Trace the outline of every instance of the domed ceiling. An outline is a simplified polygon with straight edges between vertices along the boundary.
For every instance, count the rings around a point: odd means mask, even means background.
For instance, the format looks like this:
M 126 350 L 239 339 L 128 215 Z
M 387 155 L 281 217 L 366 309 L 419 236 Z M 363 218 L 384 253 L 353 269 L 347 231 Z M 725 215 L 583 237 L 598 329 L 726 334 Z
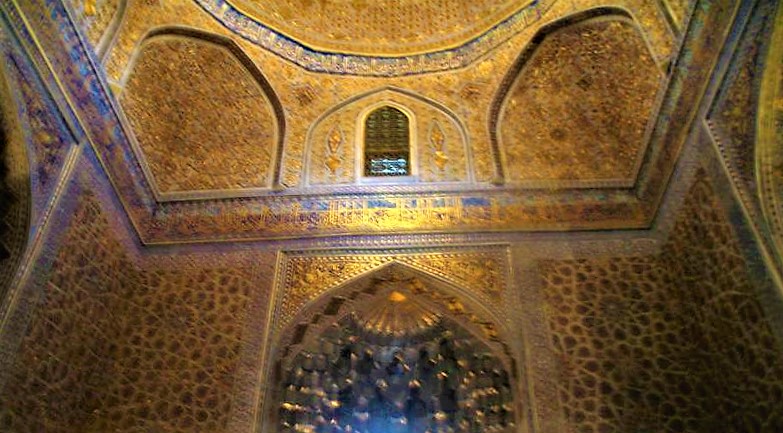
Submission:
M 441 50 L 461 45 L 483 33 L 520 10 L 536 2 L 527 0 L 339 0 L 227 0 L 228 4 L 244 15 L 315 50 L 364 55 L 397 56 Z
M 623 0 L 609 7 L 604 0 L 429 0 L 173 0 L 165 2 L 139 2 L 127 10 L 103 61 L 130 143 L 113 140 L 112 154 L 100 155 L 144 244 L 280 239 L 363 234 L 601 230 L 649 227 L 667 182 L 697 95 L 689 83 L 663 98 L 677 39 L 657 6 L 643 0 Z M 411 175 L 404 179 L 372 179 L 360 173 L 367 114 L 384 106 L 398 107 L 409 118 Z M 676 120 L 658 123 L 660 116 Z

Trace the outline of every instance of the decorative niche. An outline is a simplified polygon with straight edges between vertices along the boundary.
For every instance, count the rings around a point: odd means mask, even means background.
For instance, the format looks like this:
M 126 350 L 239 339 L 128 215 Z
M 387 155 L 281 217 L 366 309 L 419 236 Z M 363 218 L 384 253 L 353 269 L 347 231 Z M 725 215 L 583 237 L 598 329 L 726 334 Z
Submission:
M 446 108 L 435 102 L 411 92 L 389 88 L 384 88 L 347 100 L 328 111 L 314 122 L 308 133 L 304 165 L 304 186 L 329 186 L 369 184 L 397 184 L 473 182 L 472 164 L 465 131 L 455 115 Z M 283 165 L 294 165 L 293 161 L 284 161 Z

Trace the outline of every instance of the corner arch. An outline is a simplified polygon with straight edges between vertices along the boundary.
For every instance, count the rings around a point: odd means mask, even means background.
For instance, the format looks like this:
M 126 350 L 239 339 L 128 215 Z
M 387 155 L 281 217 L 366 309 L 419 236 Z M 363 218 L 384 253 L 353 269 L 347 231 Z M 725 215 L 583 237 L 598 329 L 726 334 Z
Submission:
M 490 108 L 489 128 L 497 181 L 530 188 L 562 188 L 631 187 L 635 182 L 646 148 L 654 111 L 658 102 L 658 92 L 665 78 L 665 74 L 641 28 L 629 11 L 619 7 L 597 7 L 577 12 L 542 27 L 521 52 L 499 86 Z M 570 71 L 558 62 L 562 56 L 557 54 L 562 48 L 573 52 L 569 59 L 582 60 L 569 62 Z
M 479 343 L 489 351 L 497 362 L 493 363 L 507 373 L 509 380 L 509 391 L 514 395 L 509 404 L 513 406 L 513 423 L 518 426 L 525 421 L 523 382 L 522 375 L 515 357 L 507 343 L 512 336 L 512 332 L 503 321 L 482 305 L 470 291 L 443 280 L 426 272 L 398 262 L 391 262 L 367 272 L 349 281 L 332 288 L 307 303 L 299 312 L 268 345 L 266 373 L 266 381 L 274 386 L 267 387 L 262 400 L 265 404 L 259 408 L 255 431 L 278 431 L 277 404 L 284 391 L 278 384 L 288 370 L 294 368 L 297 361 L 314 344 L 318 344 L 320 336 L 339 323 L 345 324 L 375 314 L 374 310 L 379 304 L 400 301 L 393 298 L 398 295 L 406 302 L 413 302 L 444 321 L 455 333 Z M 405 345 L 405 336 L 387 336 L 392 345 Z M 430 336 L 428 328 L 413 337 L 414 341 L 422 335 Z
M 133 147 L 159 201 L 222 198 L 253 195 L 278 186 L 285 133 L 285 118 L 282 104 L 262 72 L 234 41 L 222 36 L 186 27 L 161 27 L 149 31 L 137 45 L 131 60 L 123 75 L 123 88 L 119 96 L 125 119 L 130 126 Z M 146 113 L 152 110 L 167 110 L 171 118 L 179 118 L 179 127 L 165 126 Z M 174 92 L 169 89 L 190 81 L 186 89 Z M 170 75 L 179 75 L 170 83 L 166 84 Z M 151 139 L 149 135 L 162 138 Z
M 761 204 L 764 218 L 769 229 L 779 263 L 783 262 L 783 201 L 780 196 L 783 192 L 783 22 L 783 8 L 779 5 L 773 22 L 777 23 L 774 27 L 766 56 L 764 69 L 761 81 L 756 123 L 755 168 L 758 189 L 756 193 Z

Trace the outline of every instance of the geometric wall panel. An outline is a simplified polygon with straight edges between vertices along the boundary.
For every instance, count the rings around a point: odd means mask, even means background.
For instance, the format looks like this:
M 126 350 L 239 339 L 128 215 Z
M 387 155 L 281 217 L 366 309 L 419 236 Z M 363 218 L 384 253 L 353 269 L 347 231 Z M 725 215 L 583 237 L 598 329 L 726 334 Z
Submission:
M 233 45 L 222 45 L 220 40 L 213 41 L 182 34 L 164 34 L 151 37 L 142 44 L 122 95 L 122 105 L 133 129 L 144 159 L 161 196 L 171 193 L 257 189 L 271 187 L 282 129 L 278 124 L 277 104 L 265 79 L 249 60 Z
M 633 183 L 641 156 L 645 148 L 645 132 L 654 107 L 662 75 L 637 27 L 632 20 L 622 15 L 613 14 L 561 23 L 548 32 L 540 33 L 521 56 L 510 76 L 517 74 L 515 80 L 504 96 L 498 119 L 498 139 L 508 181 L 526 184 L 555 183 L 565 186 L 587 182 L 625 186 Z

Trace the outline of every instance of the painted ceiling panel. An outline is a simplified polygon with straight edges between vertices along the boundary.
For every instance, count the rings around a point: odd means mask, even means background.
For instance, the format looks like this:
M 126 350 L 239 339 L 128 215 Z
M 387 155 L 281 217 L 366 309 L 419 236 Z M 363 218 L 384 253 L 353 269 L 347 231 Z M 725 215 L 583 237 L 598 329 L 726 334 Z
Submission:
M 633 184 L 639 159 L 645 147 L 645 131 L 652 114 L 657 92 L 663 77 L 634 23 L 620 16 L 606 16 L 576 23 L 556 30 L 544 38 L 539 45 L 522 53 L 523 64 L 515 83 L 507 95 L 500 117 L 501 150 L 505 156 L 507 180 L 513 182 L 546 181 L 612 181 Z
M 278 133 L 274 110 L 264 89 L 240 60 L 226 47 L 194 37 L 178 35 L 164 35 L 151 38 L 144 43 L 129 77 L 121 103 L 133 128 L 145 161 L 161 193 L 213 190 L 230 190 L 268 187 L 270 183 Z
M 463 44 L 487 31 L 516 12 L 536 2 L 528 0 L 353 0 L 230 0 L 231 4 L 244 14 L 311 48 L 324 51 L 368 55 L 408 55 L 423 52 L 440 50 Z

